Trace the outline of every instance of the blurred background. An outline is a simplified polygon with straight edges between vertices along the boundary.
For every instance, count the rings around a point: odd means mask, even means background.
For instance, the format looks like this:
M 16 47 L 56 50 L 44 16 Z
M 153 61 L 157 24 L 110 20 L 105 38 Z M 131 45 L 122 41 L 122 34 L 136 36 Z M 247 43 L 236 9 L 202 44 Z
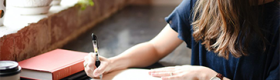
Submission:
M 165 22 L 164 18 L 170 14 L 173 10 L 182 0 L 151 0 L 153 4 L 147 4 L 147 2 L 140 0 L 134 0 L 137 1 L 130 5 L 123 8 L 123 9 L 112 15 L 107 19 L 96 25 L 96 27 L 92 28 L 74 40 L 66 44 L 63 48 L 65 49 L 86 52 L 92 52 L 93 50 L 91 39 L 91 33 L 95 33 L 97 35 L 98 39 L 100 55 L 109 58 L 117 55 L 121 53 L 127 49 L 139 43 L 149 41 L 160 32 L 167 23 Z M 183 43 L 174 51 L 169 55 L 159 62 L 165 66 L 176 65 L 190 64 L 190 58 L 191 54 L 190 49 L 187 48 L 185 43 Z
M 21 61 L 50 51 L 59 48 L 90 53 L 92 50 L 91 33 L 95 33 L 97 36 L 99 41 L 100 55 L 109 58 L 117 55 L 129 48 L 139 43 L 149 41 L 159 33 L 167 23 L 165 22 L 164 18 L 170 14 L 182 0 L 0 0 L 4 5 L 0 5 L 1 12 L 0 25 L 0 60 L 8 60 Z M 159 62 L 166 66 L 171 65 L 177 65 L 190 64 L 190 50 L 186 46 L 184 42 L 183 44 L 170 54 Z
M 32 62 L 25 63 L 34 65 L 38 64 L 31 61 L 39 61 L 31 58 L 49 52 L 60 48 L 68 50 L 83 52 L 88 53 L 93 51 L 93 48 L 91 34 L 95 33 L 98 39 L 99 51 L 100 55 L 109 58 L 120 54 L 129 48 L 137 44 L 151 40 L 154 37 L 165 27 L 166 23 L 164 19 L 166 17 L 179 5 L 182 0 L 0 0 L 0 61 L 10 60 L 15 62 L 23 62 L 28 59 Z M 187 48 L 185 43 L 182 43 L 179 47 L 166 57 L 153 65 L 144 68 L 153 68 L 165 66 L 170 66 L 190 64 L 191 50 Z M 79 80 L 86 80 L 90 79 L 83 70 L 85 68 L 81 65 L 78 66 L 83 67 L 73 69 L 70 67 L 71 70 L 80 69 L 81 72 L 69 73 L 68 77 L 60 75 L 63 80 L 74 80 L 69 78 L 75 78 Z M 83 58 L 75 56 L 75 58 L 79 59 L 79 63 L 75 62 L 75 66 L 83 63 Z M 75 60 L 69 57 L 63 56 L 57 59 L 66 59 Z M 55 53 L 52 57 L 57 57 L 59 53 Z M 28 77 L 29 78 L 38 77 L 33 75 Z M 22 69 L 26 69 L 21 63 Z M 62 65 L 65 67 L 70 65 Z M 25 75 L 28 73 L 21 73 Z M 17 65 L 13 68 L 17 68 Z M 26 80 L 25 78 L 20 80 Z M 46 57 L 45 59 L 50 59 Z M 53 62 L 59 64 L 61 63 Z M 56 67 L 61 67 L 57 65 Z

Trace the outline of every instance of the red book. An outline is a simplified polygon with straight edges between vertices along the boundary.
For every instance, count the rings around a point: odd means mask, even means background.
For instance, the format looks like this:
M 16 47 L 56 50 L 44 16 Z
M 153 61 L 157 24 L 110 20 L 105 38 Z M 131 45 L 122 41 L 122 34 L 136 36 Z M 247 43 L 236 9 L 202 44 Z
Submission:
M 22 70 L 20 74 L 22 78 L 23 77 L 36 79 L 47 80 L 58 80 L 73 74 L 81 71 L 84 70 L 83 61 L 84 63 L 84 57 L 89 54 L 88 53 L 80 52 L 73 51 L 60 49 L 57 49 L 52 51 L 33 57 L 19 62 L 19 64 L 22 68 Z
M 20 77 L 20 80 L 41 80 L 39 79 L 35 79 L 23 77 Z

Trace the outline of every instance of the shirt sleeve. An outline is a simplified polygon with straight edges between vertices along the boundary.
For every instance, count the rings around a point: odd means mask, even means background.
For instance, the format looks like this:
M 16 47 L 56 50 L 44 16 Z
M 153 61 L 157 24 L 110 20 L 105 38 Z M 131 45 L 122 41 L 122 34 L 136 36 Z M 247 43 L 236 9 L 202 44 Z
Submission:
M 273 29 L 276 31 L 273 31 L 275 35 L 274 35 L 271 46 L 273 46 L 269 49 L 271 49 L 268 53 L 268 54 L 272 53 L 274 54 L 268 55 L 268 59 L 269 58 L 272 60 L 268 62 L 267 63 L 271 62 L 269 67 L 268 70 L 268 78 L 267 76 L 266 80 L 279 80 L 280 76 L 279 71 L 280 73 L 280 69 L 279 69 L 280 67 L 279 62 L 280 58 L 279 60 L 280 55 L 279 55 L 280 53 L 279 52 L 280 46 L 279 48 L 280 42 L 279 43 L 280 37 L 279 33 L 280 27 L 279 29 L 280 25 L 280 18 L 279 13 L 278 11 L 277 20 L 273 23 L 276 23 L 272 26 L 277 26 Z
M 169 24 L 173 30 L 177 32 L 179 34 L 178 37 L 180 39 L 186 42 L 187 46 L 187 47 L 191 48 L 192 31 L 190 23 L 191 23 L 190 21 L 192 20 L 191 15 L 192 6 L 194 5 L 195 1 L 196 0 L 183 0 L 174 10 L 169 16 L 165 18 L 166 22 L 169 23 Z

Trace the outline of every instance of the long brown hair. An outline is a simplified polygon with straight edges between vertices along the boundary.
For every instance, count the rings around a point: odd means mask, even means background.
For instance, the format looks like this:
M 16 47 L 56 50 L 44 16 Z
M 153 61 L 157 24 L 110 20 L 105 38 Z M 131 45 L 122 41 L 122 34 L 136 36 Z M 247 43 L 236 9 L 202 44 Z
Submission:
M 259 10 L 256 6 L 257 5 L 259 0 L 197 0 L 195 7 L 194 5 L 193 14 L 193 24 L 192 22 L 193 28 L 193 36 L 196 41 L 202 41 L 202 43 L 208 51 L 213 51 L 218 54 L 218 55 L 227 59 L 230 52 L 234 57 L 239 57 L 243 55 L 248 55 L 248 51 L 249 43 L 250 39 L 256 34 L 263 43 L 262 45 L 266 45 L 265 44 L 263 37 L 264 36 L 261 32 L 261 30 L 258 25 L 260 21 L 258 21 L 260 17 L 256 17 L 261 14 L 258 14 Z

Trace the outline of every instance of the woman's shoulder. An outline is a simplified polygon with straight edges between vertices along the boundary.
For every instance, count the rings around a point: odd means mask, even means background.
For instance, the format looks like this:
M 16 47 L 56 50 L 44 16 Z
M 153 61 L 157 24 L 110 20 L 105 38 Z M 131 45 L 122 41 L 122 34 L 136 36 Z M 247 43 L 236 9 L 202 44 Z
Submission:
M 190 14 L 193 7 L 194 7 L 197 0 L 183 0 L 175 9 L 174 11 L 180 15 L 187 15 L 185 14 L 189 15 Z

